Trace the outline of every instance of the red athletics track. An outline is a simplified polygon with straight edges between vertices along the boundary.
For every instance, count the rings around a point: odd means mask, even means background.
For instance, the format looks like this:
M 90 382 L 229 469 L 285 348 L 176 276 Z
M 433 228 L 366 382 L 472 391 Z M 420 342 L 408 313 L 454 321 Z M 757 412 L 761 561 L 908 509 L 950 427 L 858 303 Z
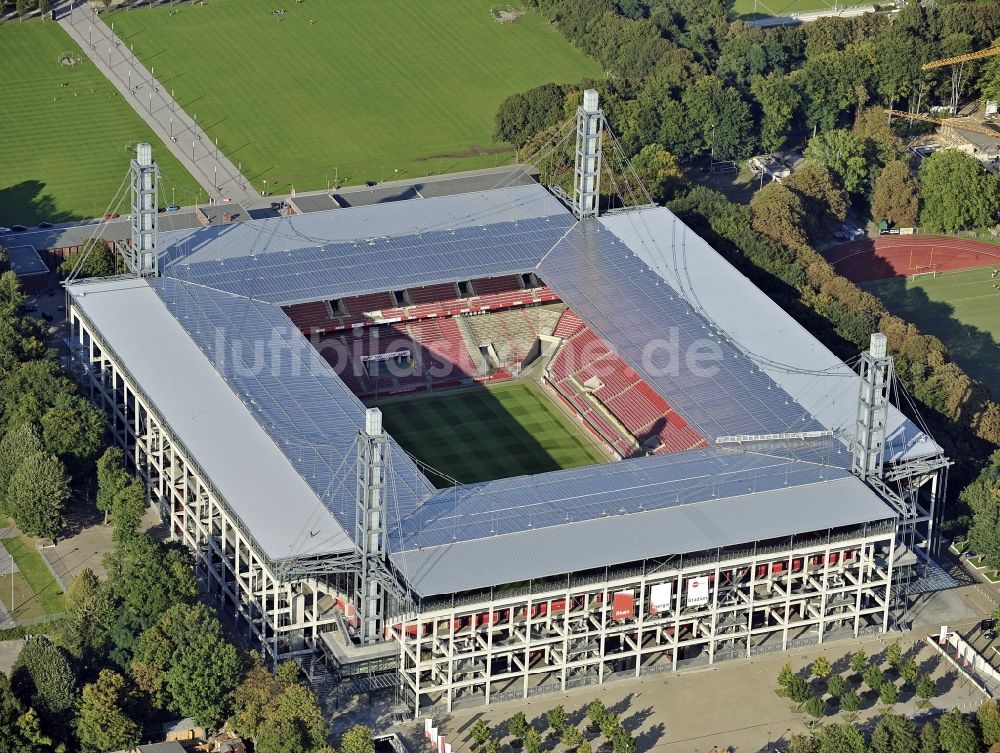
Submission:
M 822 254 L 833 266 L 836 271 L 853 282 L 858 283 L 909 275 L 922 271 L 945 271 L 992 265 L 1000 266 L 1000 246 L 974 240 L 947 236 L 897 236 L 893 235 L 865 239 L 837 246 L 827 250 Z

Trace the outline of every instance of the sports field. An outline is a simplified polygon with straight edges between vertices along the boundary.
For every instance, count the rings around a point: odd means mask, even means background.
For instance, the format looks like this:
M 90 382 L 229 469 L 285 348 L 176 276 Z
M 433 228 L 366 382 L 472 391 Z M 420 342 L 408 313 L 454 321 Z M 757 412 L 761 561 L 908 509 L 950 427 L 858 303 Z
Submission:
M 525 382 L 514 382 L 501 385 L 429 396 L 391 400 L 380 404 L 386 428 L 407 451 L 429 466 L 464 483 L 577 467 L 603 462 L 604 458 L 583 429 L 576 426 L 552 404 L 536 385 Z M 427 473 L 432 482 L 442 487 L 451 485 L 446 479 Z
M 834 6 L 841 8 L 865 4 L 871 5 L 874 0 L 818 0 L 734 0 L 731 4 L 731 17 L 736 18 L 753 17 L 755 12 L 759 16 L 778 16 L 815 11 L 833 10 Z
M 197 185 L 99 71 L 87 60 L 70 66 L 59 63 L 64 52 L 84 58 L 80 49 L 55 22 L 35 20 L 0 24 L 0 56 L 6 73 L 0 79 L 0 225 L 35 224 L 40 220 L 63 221 L 92 217 L 103 213 L 126 173 L 130 158 L 129 146 L 138 141 L 150 141 L 165 177 L 164 187 L 176 187 L 178 199 L 197 191 Z
M 992 271 L 1000 265 L 937 273 L 936 277 L 919 277 L 915 280 L 900 277 L 862 284 L 882 300 L 890 311 L 915 324 L 925 333 L 935 335 L 944 341 L 955 361 L 972 376 L 985 382 L 994 395 L 1000 395 L 1000 291 L 993 288 L 1000 283 L 1000 276 L 993 278 Z
M 514 155 L 512 149 L 492 141 L 495 110 L 506 96 L 546 82 L 573 82 L 603 75 L 600 66 L 568 43 L 537 14 L 530 13 L 507 25 L 491 20 L 489 0 L 282 0 L 211 0 L 204 4 L 171 4 L 156 8 L 116 12 L 109 17 L 140 58 L 151 64 L 164 87 L 173 90 L 181 106 L 201 124 L 260 190 L 266 177 L 271 193 L 322 188 L 337 181 L 348 184 L 493 166 Z

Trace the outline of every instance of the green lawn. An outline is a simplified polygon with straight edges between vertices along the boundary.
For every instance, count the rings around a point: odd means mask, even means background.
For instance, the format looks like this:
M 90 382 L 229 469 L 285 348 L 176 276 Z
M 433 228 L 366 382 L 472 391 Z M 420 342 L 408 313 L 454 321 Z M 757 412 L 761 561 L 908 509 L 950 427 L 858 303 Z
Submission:
M 0 56 L 6 73 L 0 79 L 0 224 L 33 224 L 40 220 L 60 221 L 87 218 L 103 213 L 125 176 L 131 156 L 128 147 L 138 141 L 149 141 L 166 177 L 163 186 L 177 188 L 178 198 L 196 193 L 198 186 L 100 72 L 87 60 L 73 67 L 60 64 L 61 53 L 71 52 L 82 57 L 82 51 L 55 22 L 35 20 L 0 24 Z
M 865 4 L 873 4 L 873 0 L 734 0 L 731 4 L 731 15 L 735 18 L 744 18 L 753 17 L 755 12 L 759 16 L 778 16 L 812 11 L 833 10 L 836 1 L 836 6 L 840 8 Z
M 433 468 L 466 483 L 588 465 L 603 462 L 604 458 L 589 438 L 552 404 L 536 385 L 523 382 L 515 382 L 493 387 L 479 388 L 437 395 L 392 400 L 380 403 L 386 428 L 405 449 Z M 430 479 L 440 487 L 451 484 L 429 472 Z
M 338 178 L 343 184 L 495 166 L 514 151 L 492 141 L 495 109 L 507 95 L 547 82 L 573 82 L 603 75 L 600 66 L 566 42 L 557 30 L 533 12 L 505 26 L 490 20 L 488 0 L 302 0 L 211 0 L 206 5 L 180 4 L 146 10 L 116 11 L 110 18 L 140 58 L 154 67 L 158 79 L 198 121 L 260 190 L 266 177 L 271 192 L 324 188 Z M 284 8 L 280 21 L 271 11 Z
M 961 271 L 940 273 L 935 277 L 922 277 L 915 280 L 896 278 L 869 283 L 863 286 L 883 300 L 890 311 L 917 325 L 924 333 L 938 336 L 944 341 L 956 362 L 973 377 L 984 381 L 995 395 L 1000 395 L 1000 293 L 992 289 L 1000 280 L 991 279 L 991 267 L 980 267 Z
M 14 575 L 14 602 L 11 610 L 11 576 L 0 576 L 0 598 L 11 612 L 16 620 L 23 620 L 61 613 L 64 607 L 62 590 L 53 577 L 42 557 L 30 539 L 23 536 L 0 541 L 0 557 L 6 559 L 12 553 L 19 572 Z

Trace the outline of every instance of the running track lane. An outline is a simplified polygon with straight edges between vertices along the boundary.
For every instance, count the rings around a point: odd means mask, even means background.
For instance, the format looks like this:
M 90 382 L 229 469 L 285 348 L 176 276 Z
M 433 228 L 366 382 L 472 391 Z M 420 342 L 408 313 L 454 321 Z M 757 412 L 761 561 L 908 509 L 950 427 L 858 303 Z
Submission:
M 1000 246 L 974 240 L 948 236 L 883 236 L 868 238 L 827 249 L 823 255 L 839 274 L 856 283 L 866 282 L 909 275 L 934 268 L 938 271 L 949 271 L 989 265 L 1000 265 Z

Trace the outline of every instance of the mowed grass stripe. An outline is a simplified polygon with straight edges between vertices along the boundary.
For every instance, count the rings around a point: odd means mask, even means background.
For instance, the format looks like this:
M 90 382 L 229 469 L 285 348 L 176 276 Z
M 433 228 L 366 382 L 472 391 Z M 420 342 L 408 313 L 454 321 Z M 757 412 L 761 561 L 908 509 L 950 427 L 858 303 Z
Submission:
M 260 188 L 265 177 L 274 192 L 325 187 L 327 180 L 348 183 L 492 166 L 513 152 L 492 140 L 495 110 L 507 95 L 550 81 L 571 82 L 601 75 L 601 67 L 574 48 L 538 14 L 530 13 L 508 26 L 493 22 L 482 0 L 345 0 L 288 4 L 279 22 L 270 0 L 216 0 L 204 6 L 184 5 L 112 14 L 115 27 L 156 70 L 157 76 L 229 155 Z M 487 154 L 470 153 L 476 147 Z
M 947 345 L 953 358 L 971 376 L 986 383 L 994 395 L 1000 394 L 1000 293 L 992 288 L 999 281 L 992 278 L 992 266 L 940 273 L 935 277 L 920 277 L 915 280 L 897 278 L 864 284 L 865 288 L 880 298 L 890 311 L 914 323 L 925 333 L 937 336 Z
M 444 394 L 392 400 L 380 404 L 388 430 L 406 450 L 431 467 L 465 483 L 519 475 L 532 474 L 602 462 L 603 458 L 595 446 L 532 384 L 517 382 L 503 385 Z M 445 480 L 431 475 L 431 480 L 439 486 L 449 485 Z
M 6 74 L 0 80 L 0 224 L 36 224 L 39 220 L 62 221 L 92 217 L 103 212 L 126 174 L 131 156 L 127 146 L 143 140 L 153 144 L 155 157 L 170 180 L 163 185 L 176 188 L 177 201 L 193 199 L 199 187 L 97 69 L 86 58 L 80 65 L 66 66 L 58 61 L 64 51 L 82 56 L 82 51 L 56 23 L 34 20 L 0 25 L 0 60 L 4 61 Z

